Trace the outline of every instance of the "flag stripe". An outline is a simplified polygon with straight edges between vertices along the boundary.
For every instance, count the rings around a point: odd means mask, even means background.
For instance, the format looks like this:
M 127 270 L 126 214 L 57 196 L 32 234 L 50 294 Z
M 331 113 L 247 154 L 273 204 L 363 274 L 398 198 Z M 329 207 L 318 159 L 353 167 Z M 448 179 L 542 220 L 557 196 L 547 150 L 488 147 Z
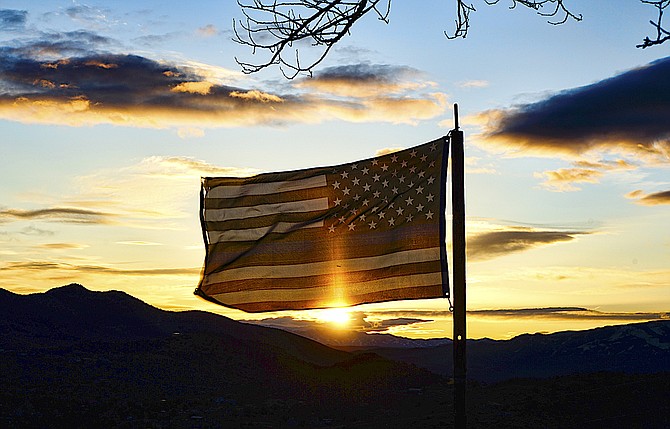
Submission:
M 214 283 L 225 281 L 248 279 L 293 278 L 320 275 L 336 275 L 341 273 L 389 267 L 389 266 L 440 260 L 440 247 L 396 252 L 374 257 L 356 258 L 290 265 L 254 266 L 249 267 L 228 269 L 220 273 L 212 273 L 208 275 L 208 282 Z
M 295 212 L 301 213 L 327 210 L 329 207 L 328 198 L 321 198 L 317 199 L 270 204 L 259 204 L 254 206 L 207 210 L 205 214 L 205 221 L 221 221 L 251 218 L 270 215 Z
M 354 255 L 360 257 L 370 257 L 409 248 L 414 249 L 420 249 L 440 246 L 440 239 L 436 229 L 429 225 L 413 225 L 399 231 L 378 233 L 370 232 L 358 235 L 331 238 L 327 235 L 319 234 L 315 231 L 305 229 L 296 231 L 279 241 L 265 240 L 261 243 L 255 242 L 222 242 L 213 244 L 208 247 L 208 253 L 212 267 L 223 266 L 227 268 L 235 268 L 254 265 L 287 264 L 295 264 L 297 260 L 305 263 L 325 261 L 334 258 L 342 258 L 342 255 Z M 297 234 L 301 236 L 300 240 L 296 239 Z
M 376 269 L 320 275 L 304 276 L 298 284 L 294 277 L 284 278 L 268 278 L 235 280 L 219 282 L 210 278 L 205 283 L 212 293 L 224 293 L 245 290 L 288 289 L 308 289 L 325 286 L 336 287 L 343 284 L 353 285 L 379 279 L 388 279 L 396 277 L 419 274 L 440 273 L 441 269 L 439 261 L 422 262 L 397 265 Z
M 325 197 L 331 195 L 327 187 L 320 187 L 284 192 L 280 193 L 263 195 L 241 196 L 237 198 L 215 198 L 208 195 L 207 199 L 204 201 L 206 210 L 217 209 L 221 209 L 235 207 L 242 207 L 251 206 L 263 203 L 267 204 L 272 203 L 293 202 L 291 201 L 314 199 Z
M 320 287 L 295 289 L 280 289 L 250 290 L 213 294 L 212 298 L 231 305 L 239 305 L 259 301 L 287 301 L 316 300 L 321 299 L 335 303 L 342 298 L 337 287 L 324 286 Z M 355 283 L 348 282 L 340 287 L 350 289 L 346 296 L 355 300 L 356 295 L 375 293 L 390 289 L 401 289 L 405 286 L 416 287 L 439 285 L 441 291 L 442 273 L 431 273 L 427 274 L 419 274 L 387 279 L 381 279 Z
M 208 232 L 209 241 L 213 243 L 233 241 L 231 242 L 257 241 L 271 233 L 286 234 L 304 228 L 310 228 L 323 227 L 323 221 L 318 221 L 309 223 L 302 222 L 298 223 L 286 222 L 279 222 L 269 226 L 256 228 L 220 231 L 212 231 Z
M 289 181 L 279 181 L 264 183 L 257 183 L 229 186 L 221 185 L 211 188 L 208 192 L 207 198 L 237 198 L 242 196 L 259 195 L 266 195 L 297 190 L 321 187 L 325 187 L 327 184 L 325 174 L 313 177 Z
M 397 300 L 406 300 L 415 299 L 434 298 L 440 294 L 441 289 L 441 285 L 424 285 L 395 289 L 390 289 L 364 294 L 355 295 L 355 298 L 350 297 L 347 301 L 329 302 L 322 299 L 283 301 L 262 301 L 239 304 L 233 306 L 222 301 L 216 301 L 222 305 L 240 309 L 246 312 L 260 312 L 282 310 L 299 310 L 309 308 L 329 308 L 339 306 L 351 306 L 359 304 L 374 302 L 383 302 Z

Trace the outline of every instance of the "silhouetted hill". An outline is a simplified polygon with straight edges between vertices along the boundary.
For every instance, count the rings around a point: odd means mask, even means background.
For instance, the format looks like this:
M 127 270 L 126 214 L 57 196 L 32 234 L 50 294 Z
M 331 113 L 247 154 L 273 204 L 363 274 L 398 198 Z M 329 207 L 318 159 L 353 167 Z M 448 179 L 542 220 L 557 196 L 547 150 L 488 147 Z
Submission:
M 582 331 L 569 331 L 550 334 L 525 334 L 509 340 L 497 341 L 488 339 L 478 340 L 469 340 L 467 345 L 468 375 L 470 379 L 486 382 L 493 382 L 522 377 L 550 377 L 608 371 L 635 374 L 646 374 L 670 371 L 670 320 L 605 327 Z M 396 348 L 369 347 L 365 349 L 392 359 L 408 362 L 442 375 L 451 376 L 453 365 L 451 344 L 436 347 Z
M 246 421 L 242 408 L 276 402 L 278 408 L 295 407 L 301 402 L 311 406 L 293 413 L 304 422 L 316 420 L 322 411 L 377 400 L 418 385 L 429 385 L 438 381 L 428 372 L 401 362 L 390 361 L 373 354 L 359 356 L 332 349 L 316 342 L 284 331 L 240 323 L 224 317 L 200 311 L 170 312 L 157 309 L 121 292 L 92 292 L 79 285 L 69 285 L 38 294 L 18 295 L 2 289 L 0 296 L 0 427 L 114 427 L 125 421 L 124 412 L 132 417 L 131 427 L 152 427 L 157 420 L 166 428 L 171 418 L 189 418 L 213 410 L 235 414 L 233 421 Z M 146 412 L 152 415 L 150 423 L 137 419 Z

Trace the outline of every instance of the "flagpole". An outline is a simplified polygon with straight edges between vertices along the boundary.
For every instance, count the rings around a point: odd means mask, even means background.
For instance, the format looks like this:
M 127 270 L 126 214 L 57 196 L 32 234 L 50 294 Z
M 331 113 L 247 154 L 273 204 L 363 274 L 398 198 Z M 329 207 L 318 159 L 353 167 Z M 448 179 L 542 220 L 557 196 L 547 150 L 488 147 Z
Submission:
M 465 226 L 465 194 L 464 171 L 464 134 L 459 128 L 458 105 L 454 104 L 454 114 L 455 126 L 451 133 L 452 187 L 452 203 L 453 281 L 453 351 L 454 373 L 454 402 L 455 428 L 464 429 L 467 423 L 466 408 L 466 249 Z

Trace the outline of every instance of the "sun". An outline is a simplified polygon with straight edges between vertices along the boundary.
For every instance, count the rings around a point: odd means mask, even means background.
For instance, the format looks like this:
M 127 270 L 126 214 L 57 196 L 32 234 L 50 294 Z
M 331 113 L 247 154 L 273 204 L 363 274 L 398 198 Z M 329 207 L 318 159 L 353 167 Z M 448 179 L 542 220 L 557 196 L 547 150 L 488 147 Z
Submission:
M 349 308 L 337 307 L 339 308 L 333 308 L 318 310 L 315 315 L 318 320 L 322 322 L 331 324 L 333 327 L 342 328 L 346 327 L 351 320 L 351 313 Z

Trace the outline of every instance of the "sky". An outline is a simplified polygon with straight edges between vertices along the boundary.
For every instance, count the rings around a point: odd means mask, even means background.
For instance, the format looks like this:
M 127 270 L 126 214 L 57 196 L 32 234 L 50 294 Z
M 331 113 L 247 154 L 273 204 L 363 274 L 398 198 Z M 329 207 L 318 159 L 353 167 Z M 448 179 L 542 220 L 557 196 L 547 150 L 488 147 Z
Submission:
M 666 318 L 670 309 L 670 53 L 668 44 L 642 50 L 634 46 L 653 31 L 654 9 L 635 0 L 599 0 L 568 3 L 584 19 L 553 26 L 532 11 L 476 2 L 468 37 L 449 41 L 443 33 L 453 31 L 454 5 L 451 1 L 393 2 L 388 25 L 371 16 L 361 19 L 310 75 L 287 80 L 276 66 L 247 76 L 236 61 L 261 62 L 264 54 L 233 42 L 233 20 L 243 16 L 236 2 L 78 1 L 27 2 L 10 0 L 0 3 L 0 287 L 19 293 L 40 292 L 74 282 L 96 291 L 121 290 L 165 310 L 208 310 L 239 320 L 267 319 L 265 323 L 338 324 L 344 329 L 392 333 L 413 338 L 451 337 L 451 316 L 445 299 L 368 304 L 348 310 L 285 312 L 253 315 L 215 305 L 193 295 L 205 256 L 198 214 L 200 177 L 247 175 L 353 162 L 390 150 L 413 147 L 447 134 L 453 126 L 453 103 L 459 103 L 460 125 L 465 132 L 468 256 L 468 336 L 506 338 L 523 333 L 550 332 Z M 318 54 L 318 48 L 298 46 L 304 58 Z

